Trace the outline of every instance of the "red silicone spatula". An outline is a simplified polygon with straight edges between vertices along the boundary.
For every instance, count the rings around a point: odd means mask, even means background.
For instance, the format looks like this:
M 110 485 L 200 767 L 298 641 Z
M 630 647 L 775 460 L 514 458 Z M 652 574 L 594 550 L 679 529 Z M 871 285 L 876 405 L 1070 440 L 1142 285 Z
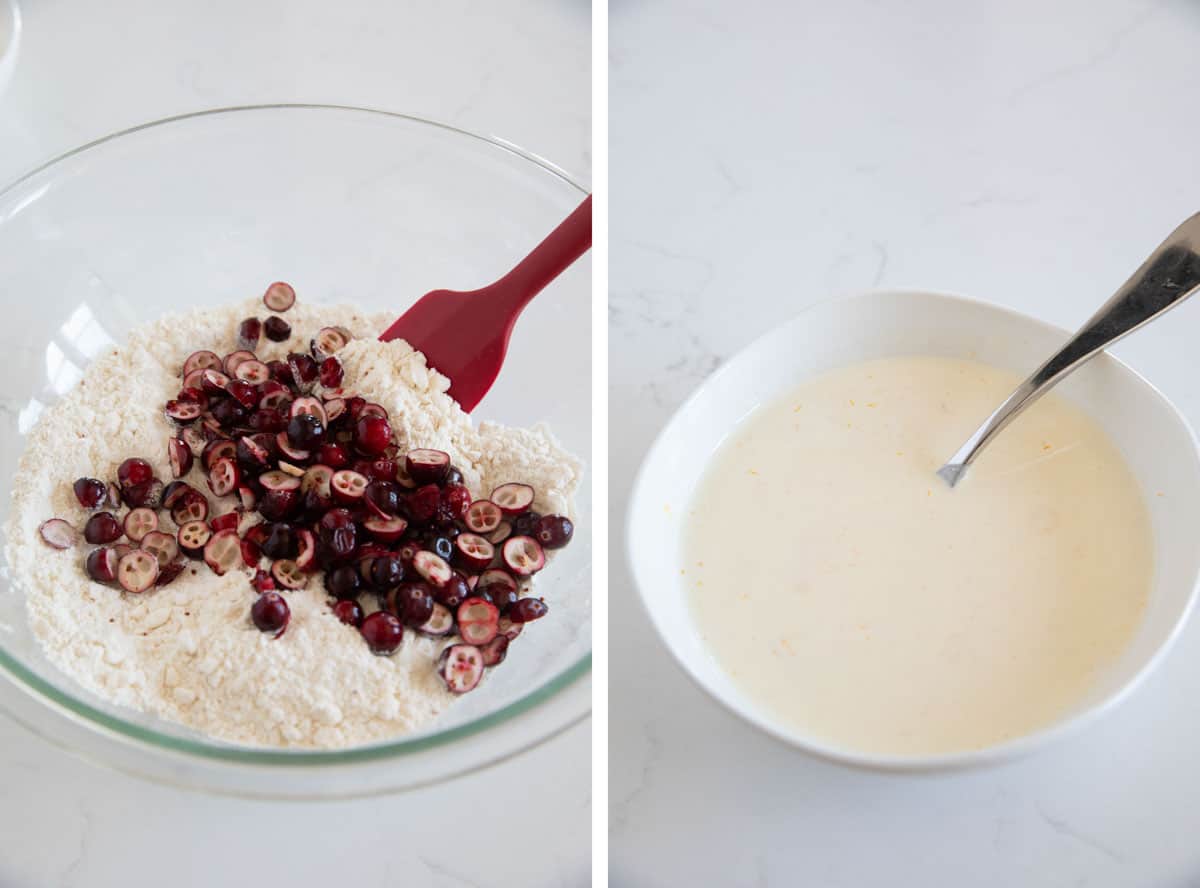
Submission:
M 515 322 L 528 302 L 591 247 L 592 234 L 591 195 L 510 272 L 491 285 L 472 291 L 435 290 L 424 295 L 379 337 L 385 341 L 401 338 L 425 354 L 429 364 L 451 380 L 450 394 L 467 413 L 474 409 L 493 384 L 501 368 Z

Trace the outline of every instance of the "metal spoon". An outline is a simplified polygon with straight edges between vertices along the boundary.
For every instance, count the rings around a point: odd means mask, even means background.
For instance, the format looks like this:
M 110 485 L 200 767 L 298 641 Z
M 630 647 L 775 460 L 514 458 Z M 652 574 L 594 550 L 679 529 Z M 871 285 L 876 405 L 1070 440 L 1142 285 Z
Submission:
M 1166 239 L 1123 286 L 1094 314 L 1065 346 L 1042 365 L 1001 404 L 936 474 L 953 488 L 981 450 L 1016 417 L 1058 382 L 1101 351 L 1185 300 L 1200 288 L 1200 216 L 1199 212 L 1185 221 Z

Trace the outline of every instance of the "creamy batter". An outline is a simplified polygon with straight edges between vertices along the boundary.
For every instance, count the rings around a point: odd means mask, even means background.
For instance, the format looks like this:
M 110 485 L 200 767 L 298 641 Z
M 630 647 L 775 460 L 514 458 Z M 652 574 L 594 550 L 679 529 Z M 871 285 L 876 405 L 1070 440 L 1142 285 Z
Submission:
M 696 622 L 717 660 L 752 701 L 792 728 L 828 743 L 874 753 L 933 754 L 977 749 L 1033 731 L 1068 711 L 1124 650 L 1140 622 L 1152 580 L 1152 535 L 1142 493 L 1116 448 L 1095 421 L 1053 394 L 1041 400 L 992 442 L 957 488 L 950 489 L 933 473 L 1020 380 L 1012 374 L 982 364 L 925 357 L 876 360 L 829 372 L 750 414 L 718 450 L 690 505 L 683 557 Z

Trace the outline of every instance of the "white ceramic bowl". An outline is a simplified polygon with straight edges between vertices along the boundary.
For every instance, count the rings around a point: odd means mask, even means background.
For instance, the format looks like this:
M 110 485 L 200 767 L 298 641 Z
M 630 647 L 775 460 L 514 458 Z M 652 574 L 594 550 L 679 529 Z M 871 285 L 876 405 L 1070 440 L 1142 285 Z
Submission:
M 872 755 L 834 746 L 801 733 L 750 702 L 705 647 L 695 626 L 679 568 L 684 515 L 698 481 L 717 446 L 747 413 L 821 371 L 885 356 L 928 355 L 977 360 L 1023 374 L 1031 370 L 1065 341 L 1068 332 L 998 307 L 940 293 L 874 292 L 823 302 L 751 344 L 708 378 L 672 418 L 650 450 L 635 483 L 627 525 L 630 563 L 651 620 L 674 657 L 699 685 L 735 713 L 779 739 L 820 756 L 858 766 L 894 770 L 916 770 L 971 766 L 1025 753 L 1069 732 L 1112 708 L 1134 690 L 1165 655 L 1193 607 L 1200 557 L 1195 535 L 1200 523 L 1200 463 L 1195 436 L 1183 416 L 1150 384 L 1116 358 L 1102 354 L 1055 389 L 1098 421 L 1118 446 L 1143 489 L 1168 495 L 1146 497 L 1155 539 L 1155 578 L 1144 620 L 1127 651 L 1076 707 L 1055 723 L 1035 733 L 977 751 L 937 756 Z
M 19 9 L 15 0 L 0 0 L 0 92 L 5 88 L 15 66 L 21 28 L 21 21 Z

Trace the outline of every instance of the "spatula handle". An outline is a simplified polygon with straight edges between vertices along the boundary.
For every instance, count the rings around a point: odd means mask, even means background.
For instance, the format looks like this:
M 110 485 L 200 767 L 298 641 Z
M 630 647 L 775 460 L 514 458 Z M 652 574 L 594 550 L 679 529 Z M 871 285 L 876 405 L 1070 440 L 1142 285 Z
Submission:
M 514 312 L 519 310 L 592 246 L 592 196 L 588 195 L 580 205 L 519 263 L 492 287 L 502 292 L 495 294 L 511 300 L 510 307 Z

